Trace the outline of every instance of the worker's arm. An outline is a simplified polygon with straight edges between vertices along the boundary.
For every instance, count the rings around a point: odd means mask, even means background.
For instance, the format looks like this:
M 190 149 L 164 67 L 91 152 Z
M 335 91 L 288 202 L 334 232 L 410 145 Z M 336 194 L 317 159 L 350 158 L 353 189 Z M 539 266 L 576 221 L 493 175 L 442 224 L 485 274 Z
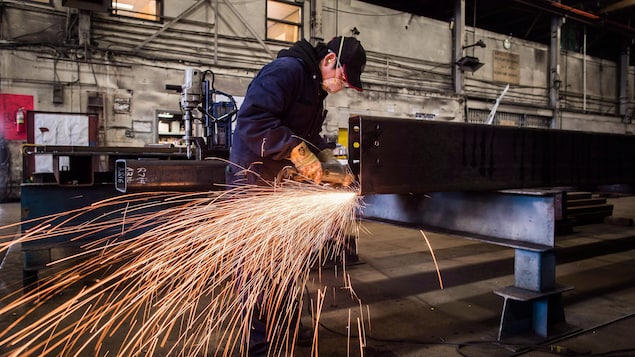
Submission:
M 291 58 L 285 61 L 275 61 L 265 66 L 249 86 L 245 99 L 238 114 L 238 121 L 235 134 L 240 136 L 242 140 L 252 152 L 261 157 L 270 157 L 276 160 L 290 159 L 292 149 L 302 143 L 303 133 L 297 133 L 291 128 L 295 126 L 302 129 L 302 121 L 313 122 L 304 118 L 289 118 L 293 115 L 302 115 L 302 98 L 303 90 L 305 73 L 301 63 L 297 60 Z M 307 104 L 307 113 L 312 107 Z

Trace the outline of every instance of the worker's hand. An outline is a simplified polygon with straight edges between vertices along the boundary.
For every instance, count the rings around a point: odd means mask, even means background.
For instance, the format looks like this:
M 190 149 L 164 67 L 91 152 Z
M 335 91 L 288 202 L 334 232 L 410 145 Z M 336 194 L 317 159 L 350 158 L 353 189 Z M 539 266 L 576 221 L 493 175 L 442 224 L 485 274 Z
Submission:
M 320 184 L 322 176 L 322 165 L 318 159 L 311 151 L 303 141 L 302 143 L 293 148 L 290 159 L 300 174 L 307 178 L 312 180 L 316 183 Z
M 318 158 L 322 164 L 323 173 L 322 180 L 327 183 L 349 187 L 354 180 L 353 176 L 345 165 L 340 164 L 334 155 L 332 149 L 325 149 L 318 153 Z

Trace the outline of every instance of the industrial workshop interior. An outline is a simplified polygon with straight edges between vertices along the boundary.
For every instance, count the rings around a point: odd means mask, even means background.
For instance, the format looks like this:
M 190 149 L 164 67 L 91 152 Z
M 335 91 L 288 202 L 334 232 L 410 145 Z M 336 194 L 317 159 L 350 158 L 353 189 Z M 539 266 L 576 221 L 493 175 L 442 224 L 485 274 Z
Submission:
M 635 54 L 635 0 L 0 0 L 0 356 L 249 356 L 471 356 L 635 356 Z M 312 107 L 320 109 L 312 134 L 327 148 L 306 147 L 311 162 L 293 159 L 306 138 L 285 126 L 287 107 Z M 249 178 L 270 160 L 266 135 L 276 135 L 298 145 L 278 152 L 277 163 L 288 164 L 274 178 L 248 184 L 229 183 L 232 168 Z M 307 76 L 315 97 L 303 97 L 299 88 L 259 79 L 272 64 L 284 62 L 297 46 L 311 49 L 317 66 L 302 56 L 294 66 L 278 67 L 285 78 Z M 363 45 L 357 85 L 345 40 Z M 239 144 L 261 158 L 244 167 L 231 159 Z M 256 108 L 268 114 L 262 134 L 251 121 Z M 278 111 L 257 105 L 278 100 L 286 106 Z M 321 176 L 303 176 L 310 164 Z M 326 82 L 340 84 L 337 95 Z

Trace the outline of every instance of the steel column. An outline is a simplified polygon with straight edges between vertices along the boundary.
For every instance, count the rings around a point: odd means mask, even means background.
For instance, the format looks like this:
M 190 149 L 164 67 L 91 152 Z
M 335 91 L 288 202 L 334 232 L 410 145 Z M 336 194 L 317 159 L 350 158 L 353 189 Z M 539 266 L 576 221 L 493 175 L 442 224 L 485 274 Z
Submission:
M 455 63 L 462 57 L 463 51 L 465 28 L 465 0 L 454 0 L 454 18 L 452 32 L 453 30 L 453 63 L 452 70 L 454 82 L 454 92 L 458 94 L 463 94 L 464 78 L 464 73 Z
M 560 111 L 560 92 L 562 81 L 560 77 L 560 49 L 561 37 L 562 17 L 558 15 L 552 15 L 551 26 L 551 37 L 549 51 L 550 56 L 549 63 L 550 72 L 549 74 L 550 84 L 549 91 L 550 105 L 553 111 L 552 118 L 551 128 L 561 128 L 562 124 L 559 117 Z

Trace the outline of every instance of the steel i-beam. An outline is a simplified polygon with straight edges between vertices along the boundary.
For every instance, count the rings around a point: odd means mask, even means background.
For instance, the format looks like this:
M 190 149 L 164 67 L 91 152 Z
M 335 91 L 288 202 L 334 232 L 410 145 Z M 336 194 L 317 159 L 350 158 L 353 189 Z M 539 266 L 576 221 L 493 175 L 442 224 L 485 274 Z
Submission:
M 573 288 L 557 285 L 555 277 L 555 221 L 563 217 L 563 192 L 533 188 L 563 186 L 576 186 L 580 187 L 617 184 L 632 185 L 635 181 L 635 137 L 623 135 L 443 122 L 357 116 L 349 119 L 349 164 L 358 178 L 365 204 L 360 213 L 363 218 L 381 220 L 409 226 L 416 226 L 515 248 L 514 285 L 494 291 L 505 299 L 499 330 L 499 340 L 527 330 L 545 338 L 555 325 L 565 320 L 561 294 Z
M 568 186 L 582 187 L 609 184 L 635 184 L 635 136 L 626 135 L 545 129 L 509 127 L 503 126 L 361 116 L 349 118 L 349 164 L 360 181 L 362 194 L 379 193 L 405 194 L 444 191 L 486 191 L 504 189 Z

